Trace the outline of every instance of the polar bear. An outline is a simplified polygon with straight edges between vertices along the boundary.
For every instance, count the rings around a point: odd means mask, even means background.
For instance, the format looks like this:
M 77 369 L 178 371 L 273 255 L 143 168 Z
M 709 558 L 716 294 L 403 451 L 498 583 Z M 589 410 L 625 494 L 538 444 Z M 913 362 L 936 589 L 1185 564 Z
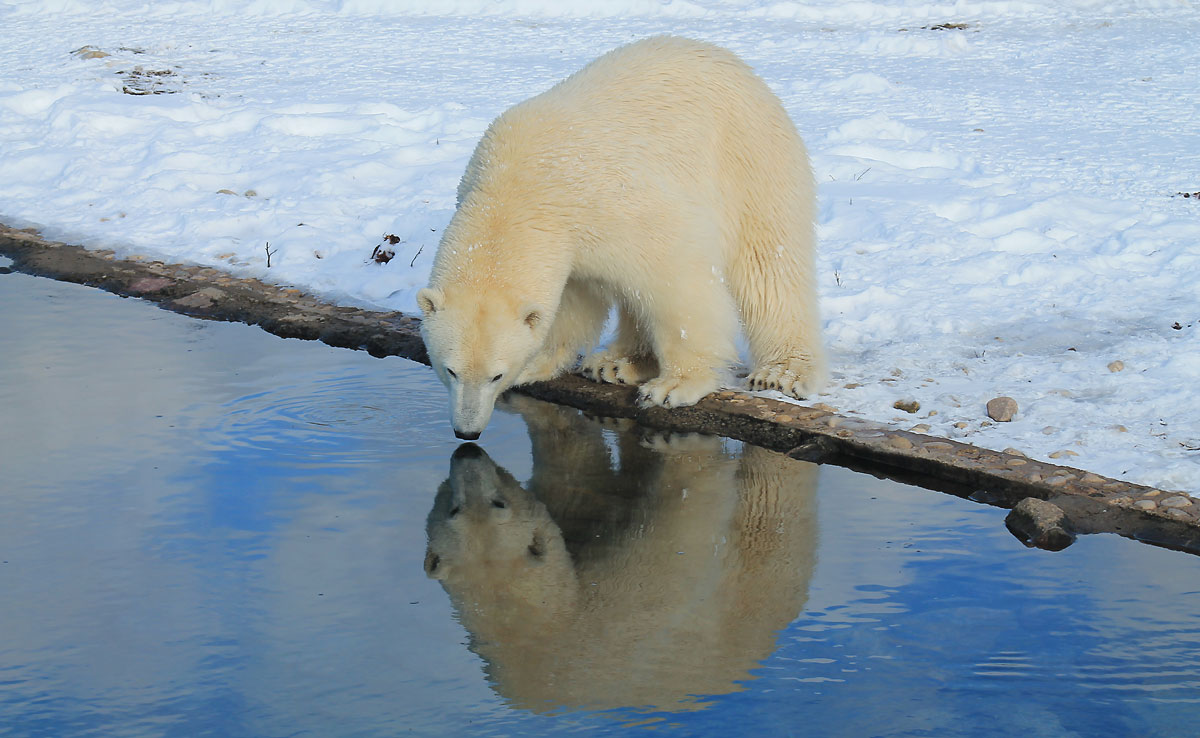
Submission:
M 511 395 L 505 409 L 518 411 L 528 427 L 533 453 L 532 477 L 523 486 L 475 444 L 464 444 L 453 454 L 448 477 L 440 487 L 427 520 L 426 574 L 442 584 L 495 691 L 515 705 L 540 712 L 566 707 L 599 709 L 638 706 L 674 711 L 703 706 L 696 696 L 733 693 L 776 648 L 777 634 L 803 611 L 816 561 L 818 467 L 758 447 L 727 449 L 719 437 L 647 437 L 635 431 L 619 432 L 611 446 L 604 426 L 574 410 Z
M 618 317 L 616 338 L 607 349 L 585 357 L 580 368 L 587 377 L 606 382 L 638 384 L 640 404 L 673 407 L 691 405 L 719 387 L 723 371 L 737 360 L 736 340 L 740 314 L 751 356 L 750 388 L 779 390 L 800 399 L 820 389 L 825 375 L 814 272 L 814 182 L 805 146 L 777 97 L 737 56 L 719 46 L 661 35 L 610 51 L 548 91 L 510 108 L 491 124 L 471 157 L 458 189 L 458 206 L 440 241 L 428 286 L 416 295 L 423 314 L 422 332 L 434 370 L 450 391 L 453 427 L 460 438 L 477 439 L 490 417 L 496 396 L 510 386 L 548 379 L 574 366 L 579 354 L 595 348 L 613 305 Z

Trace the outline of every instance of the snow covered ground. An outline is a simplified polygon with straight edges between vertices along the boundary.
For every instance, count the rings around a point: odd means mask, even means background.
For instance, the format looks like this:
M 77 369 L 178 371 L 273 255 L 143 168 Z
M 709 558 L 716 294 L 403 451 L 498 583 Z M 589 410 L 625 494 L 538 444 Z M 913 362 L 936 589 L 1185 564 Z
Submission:
M 298 286 L 346 303 L 413 311 L 466 160 L 487 123 L 504 108 L 545 89 L 602 52 L 636 38 L 667 32 L 707 39 L 740 53 L 777 91 L 809 144 L 820 189 L 820 289 L 835 381 L 818 400 L 845 412 L 1042 458 L 1152 485 L 1200 492 L 1200 198 L 1178 195 L 1200 191 L 1200 10 L 1192 0 L 960 0 L 665 1 L 559 2 L 552 0 L 180 0 L 153 3 L 113 0 L 0 0 L 0 223 L 39 227 L 49 237 L 167 260 L 202 263 Z M 983 405 L 997 394 L 1015 397 L 1021 410 L 1011 423 L 988 421 Z M 370 258 L 387 233 L 399 238 L 386 265 Z M 915 415 L 892 408 L 898 399 L 920 402 Z

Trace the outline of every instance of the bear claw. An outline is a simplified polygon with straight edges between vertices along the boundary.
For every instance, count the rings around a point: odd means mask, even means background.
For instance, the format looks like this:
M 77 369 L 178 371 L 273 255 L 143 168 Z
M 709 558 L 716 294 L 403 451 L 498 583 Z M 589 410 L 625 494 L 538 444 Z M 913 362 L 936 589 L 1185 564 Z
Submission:
M 775 390 L 791 396 L 796 399 L 804 399 L 816 393 L 822 383 L 811 363 L 805 360 L 792 359 L 763 366 L 750 374 L 747 379 L 747 386 L 752 390 Z
M 637 384 L 643 380 L 653 376 L 653 367 L 648 360 L 602 353 L 586 357 L 580 367 L 580 372 L 586 377 L 594 381 L 613 384 L 630 385 Z
M 639 388 L 638 403 L 641 408 L 660 406 L 666 408 L 683 407 L 693 405 L 718 388 L 719 383 L 715 377 L 701 376 L 687 376 L 669 375 L 656 378 L 645 383 Z

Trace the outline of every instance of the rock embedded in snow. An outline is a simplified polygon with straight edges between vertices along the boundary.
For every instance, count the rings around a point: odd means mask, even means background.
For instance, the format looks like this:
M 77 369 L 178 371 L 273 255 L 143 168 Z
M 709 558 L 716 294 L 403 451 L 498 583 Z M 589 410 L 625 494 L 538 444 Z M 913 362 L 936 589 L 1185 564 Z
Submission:
M 109 57 L 110 54 L 94 46 L 86 45 L 70 53 L 74 56 L 80 59 L 87 60 Z
M 994 420 L 1000 422 L 1010 422 L 1018 411 L 1018 405 L 1014 398 L 1003 396 L 994 398 L 987 403 L 986 408 L 988 416 Z
M 1079 456 L 1077 452 L 1067 449 L 1063 449 L 1050 453 L 1049 458 L 1056 459 Z
M 897 400 L 892 407 L 909 413 L 916 413 L 920 408 L 920 404 L 914 399 L 905 399 L 901 400 Z
M 1114 360 L 1107 365 L 1108 370 L 1113 373 L 1119 372 L 1124 369 L 1124 363 L 1119 360 Z

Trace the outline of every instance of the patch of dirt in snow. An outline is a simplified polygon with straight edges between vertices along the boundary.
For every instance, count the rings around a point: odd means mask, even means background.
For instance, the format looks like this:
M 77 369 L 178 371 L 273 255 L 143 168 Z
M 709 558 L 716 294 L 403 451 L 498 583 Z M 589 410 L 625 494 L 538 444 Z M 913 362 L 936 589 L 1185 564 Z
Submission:
M 134 47 L 119 47 L 111 53 L 90 44 L 70 52 L 73 57 L 94 64 L 102 64 L 105 71 L 115 77 L 115 86 L 122 94 L 137 96 L 167 94 L 174 94 L 184 91 L 184 87 L 190 84 L 190 79 L 182 73 L 177 65 L 170 66 L 163 64 L 143 64 L 139 58 L 148 54 L 147 50 Z M 199 76 L 212 76 L 205 73 Z

